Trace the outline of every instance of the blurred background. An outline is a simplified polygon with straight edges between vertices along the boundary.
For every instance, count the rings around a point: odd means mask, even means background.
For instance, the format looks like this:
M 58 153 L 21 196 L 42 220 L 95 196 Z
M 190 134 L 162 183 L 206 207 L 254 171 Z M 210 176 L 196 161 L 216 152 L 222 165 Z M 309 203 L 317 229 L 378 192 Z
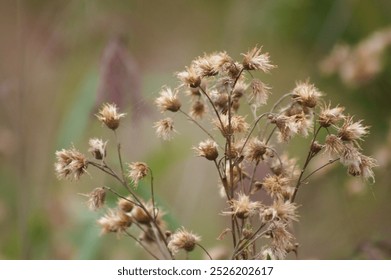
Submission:
M 54 174 L 55 151 L 73 146 L 87 154 L 89 137 L 97 137 L 109 140 L 108 152 L 115 164 L 114 136 L 97 121 L 94 115 L 99 104 L 106 100 L 114 100 L 127 115 L 118 131 L 126 161 L 146 161 L 154 171 L 156 192 L 159 202 L 168 214 L 169 227 L 173 230 L 181 225 L 201 235 L 204 247 L 218 249 L 228 241 L 216 241 L 217 237 L 225 227 L 224 220 L 219 214 L 225 206 L 216 189 L 217 177 L 212 166 L 195 156 L 190 149 L 205 137 L 182 117 L 175 117 L 177 133 L 173 142 L 164 143 L 156 139 L 152 124 L 161 117 L 152 104 L 162 85 L 177 86 L 173 73 L 180 71 L 194 58 L 206 52 L 225 50 L 234 58 L 240 60 L 240 54 L 257 45 L 270 54 L 272 62 L 279 66 L 262 79 L 272 87 L 272 100 L 292 89 L 296 81 L 309 79 L 335 104 L 345 106 L 347 112 L 371 126 L 371 133 L 363 144 L 365 154 L 375 157 L 381 166 L 375 169 L 376 184 L 367 184 L 347 176 L 345 167 L 339 166 L 315 178 L 299 192 L 300 220 L 293 229 L 300 245 L 299 259 L 391 259 L 390 187 L 391 133 L 390 129 L 391 113 L 391 0 L 360 1 L 352 0 L 336 0 L 326 1 L 296 0 L 156 1 L 131 0 L 127 1 L 72 0 L 66 1 L 40 0 L 22 1 L 0 0 L 0 259 L 135 259 L 148 257 L 129 239 L 109 235 L 101 236 L 95 220 L 104 213 L 88 211 L 82 193 L 87 193 L 96 187 L 115 184 L 112 180 L 92 170 L 78 182 L 58 181 Z M 293 155 L 303 155 L 308 139 L 299 138 L 291 149 Z M 201 252 L 194 252 L 192 258 L 202 258 Z M 109 204 L 116 200 L 109 198 Z

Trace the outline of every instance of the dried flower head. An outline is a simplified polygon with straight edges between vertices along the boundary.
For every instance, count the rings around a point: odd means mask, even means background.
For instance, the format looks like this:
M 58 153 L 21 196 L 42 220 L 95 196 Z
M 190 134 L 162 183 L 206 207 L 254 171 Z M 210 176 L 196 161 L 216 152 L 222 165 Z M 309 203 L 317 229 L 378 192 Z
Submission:
M 160 92 L 160 96 L 154 101 L 157 106 L 161 111 L 162 112 L 167 111 L 176 112 L 180 109 L 181 105 L 181 103 L 178 98 L 177 95 L 178 93 L 175 89 L 174 93 L 171 88 L 167 87 L 164 87 Z
M 273 116 L 270 118 L 270 122 L 276 125 L 278 129 L 278 140 L 281 142 L 286 142 L 290 140 L 293 136 L 293 135 L 298 133 L 298 127 L 294 119 L 294 118 L 287 116 L 283 115 L 279 115 L 277 116 Z
M 89 140 L 89 145 L 90 147 L 88 151 L 91 152 L 91 153 L 95 159 L 100 160 L 104 159 L 106 156 L 106 149 L 107 141 L 105 142 L 103 142 L 103 140 L 95 138 L 93 138 Z
M 244 153 L 245 158 L 249 161 L 258 162 L 264 159 L 264 156 L 267 150 L 267 147 L 264 141 L 262 141 L 257 138 L 252 138 L 248 143 L 245 148 Z
M 144 203 L 145 209 L 137 205 L 134 206 L 131 212 L 131 217 L 136 221 L 141 224 L 147 224 L 151 223 L 152 219 L 152 218 L 154 215 L 154 208 L 151 202 L 146 202 L 148 203 Z
M 173 136 L 172 134 L 175 130 L 174 129 L 173 123 L 174 125 L 173 119 L 168 117 L 159 121 L 155 122 L 154 126 L 156 129 L 156 133 L 158 137 L 163 139 L 163 140 L 167 141 L 171 140 Z
M 149 168 L 146 163 L 140 162 L 133 162 L 129 164 L 128 163 L 129 171 L 128 176 L 132 181 L 135 186 L 137 186 L 139 181 L 148 175 Z
M 266 104 L 270 93 L 270 87 L 269 87 L 264 83 L 258 79 L 253 79 L 251 83 L 251 88 L 252 90 L 249 96 L 249 101 L 257 107 L 261 107 L 261 106 Z
M 199 100 L 198 100 L 194 102 L 191 107 L 190 114 L 191 117 L 201 119 L 204 115 L 206 111 L 206 108 L 203 102 Z
M 292 96 L 295 101 L 302 105 L 306 107 L 312 108 L 316 106 L 320 98 L 323 94 L 312 84 L 311 84 L 307 81 L 305 82 L 299 82 L 297 83 L 295 88 L 292 93 Z
M 188 231 L 185 228 L 181 227 L 183 228 L 177 230 L 173 235 L 172 233 L 171 239 L 168 244 L 168 249 L 174 254 L 178 253 L 180 249 L 182 249 L 188 252 L 192 251 L 195 247 L 198 242 L 200 242 L 201 238 L 197 235 L 193 233 Z
M 238 199 L 233 199 L 230 201 L 231 205 L 231 211 L 227 211 L 223 212 L 223 214 L 228 215 L 233 215 L 241 219 L 245 219 L 252 216 L 257 213 L 258 209 L 262 206 L 260 202 L 254 202 L 250 201 L 250 197 L 243 193 L 239 193 L 238 195 Z
M 377 166 L 378 166 L 376 159 L 374 159 L 370 157 L 362 155 L 360 157 L 360 165 L 361 175 L 363 179 L 368 180 L 370 179 L 374 184 L 375 181 L 374 173 L 372 169 L 373 168 Z
M 368 126 L 364 126 L 361 124 L 363 120 L 361 120 L 357 122 L 353 122 L 353 117 L 349 116 L 347 116 L 344 123 L 341 127 L 338 132 L 338 135 L 341 139 L 345 141 L 349 141 L 362 140 L 362 137 L 368 134 L 369 133 L 368 129 L 369 127 Z
M 359 166 L 361 162 L 361 154 L 355 146 L 350 142 L 349 142 L 345 144 L 344 147 L 343 151 L 340 156 L 340 161 L 343 165 L 348 166 L 354 165 Z
M 343 111 L 346 109 L 343 107 L 339 107 L 339 106 L 332 108 L 329 107 L 332 105 L 322 106 L 318 121 L 321 126 L 324 127 L 328 127 L 331 125 L 335 125 L 336 123 L 344 118 Z
M 341 156 L 345 149 L 345 146 L 342 140 L 337 136 L 333 134 L 330 134 L 326 136 L 325 143 L 325 152 L 331 154 L 329 155 L 334 155 Z
M 290 181 L 288 178 L 281 175 L 268 175 L 268 176 L 264 178 L 263 183 L 262 182 L 263 187 L 272 198 L 278 199 L 284 201 L 288 200 L 291 197 L 293 189 L 290 185 Z
M 218 119 L 214 119 L 213 122 L 216 127 L 220 130 L 223 135 L 227 135 L 235 133 L 240 133 L 245 132 L 249 129 L 249 124 L 245 121 L 245 117 L 244 117 L 240 115 L 232 115 L 231 117 L 231 121 L 229 121 L 229 116 L 227 115 L 220 115 L 220 120 Z
M 210 139 L 207 139 L 207 140 L 200 142 L 198 147 L 193 148 L 196 152 L 198 156 L 204 157 L 209 160 L 212 161 L 216 160 L 218 156 L 218 146 L 216 142 Z
M 280 200 L 275 200 L 272 206 L 273 208 L 276 212 L 276 216 L 281 220 L 287 223 L 293 221 L 298 221 L 297 208 L 298 208 L 296 204 L 289 201 L 284 202 Z
M 57 162 L 55 164 L 55 170 L 56 174 L 59 179 L 68 179 L 72 180 L 73 179 L 78 180 L 86 171 L 88 165 L 88 161 L 85 156 L 73 147 L 68 150 L 63 149 L 60 151 L 56 151 Z
M 182 83 L 182 85 L 188 86 L 192 88 L 196 88 L 200 86 L 202 81 L 201 78 L 197 72 L 194 68 L 195 67 L 189 67 L 191 68 L 186 67 L 186 70 L 181 72 L 177 73 L 177 77 Z
M 87 203 L 88 207 L 91 211 L 95 211 L 103 207 L 105 203 L 106 193 L 106 192 L 105 188 L 97 188 L 92 191 L 92 192 L 88 194 L 88 199 Z
M 104 103 L 102 107 L 98 114 L 96 115 L 99 120 L 103 123 L 109 128 L 113 130 L 117 129 L 120 123 L 120 119 L 126 115 L 125 113 L 119 113 L 117 112 L 118 108 L 115 104 Z
M 269 225 L 270 236 L 272 239 L 272 246 L 278 248 L 281 252 L 285 252 L 286 256 L 286 252 L 290 250 L 293 246 L 293 240 L 294 240 L 293 236 L 287 229 L 287 224 L 282 222 L 274 222 Z
M 130 212 L 133 208 L 135 205 L 135 204 L 130 196 L 129 196 L 125 198 L 119 198 L 117 202 L 118 208 L 124 212 Z
M 101 233 L 104 234 L 112 232 L 121 233 L 123 232 L 132 225 L 132 218 L 124 212 L 120 211 L 115 211 L 111 209 L 109 209 L 106 215 L 100 218 L 97 222 L 101 227 L 102 228 Z
M 231 61 L 230 57 L 224 52 L 220 52 L 222 53 L 216 53 L 209 55 L 205 54 L 203 57 L 199 57 L 195 60 L 194 60 L 192 64 L 194 68 L 199 75 L 203 77 L 208 77 L 217 75 L 224 64 L 229 62 L 230 61 Z
M 261 47 L 254 47 L 253 49 L 244 54 L 241 54 L 244 56 L 242 64 L 244 69 L 247 70 L 261 70 L 266 73 L 270 71 L 271 69 L 275 68 L 275 66 L 271 64 L 270 60 L 269 55 L 268 53 L 261 54 Z

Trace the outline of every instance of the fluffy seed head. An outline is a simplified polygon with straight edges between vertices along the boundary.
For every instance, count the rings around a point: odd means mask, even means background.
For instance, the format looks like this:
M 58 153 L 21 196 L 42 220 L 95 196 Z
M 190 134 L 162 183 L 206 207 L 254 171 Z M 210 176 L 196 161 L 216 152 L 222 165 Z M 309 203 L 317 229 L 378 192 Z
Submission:
M 357 122 L 353 122 L 353 117 L 348 117 L 346 118 L 344 123 L 341 127 L 338 132 L 338 136 L 343 140 L 345 141 L 349 141 L 362 140 L 362 137 L 368 134 L 369 133 L 368 129 L 369 127 L 368 126 L 364 126 L 361 124 L 362 120 L 361 120 Z
M 201 78 L 197 72 L 194 68 L 195 67 L 189 67 L 191 68 L 186 67 L 186 70 L 181 72 L 177 73 L 177 77 L 182 83 L 182 85 L 188 86 L 192 88 L 196 88 L 201 85 Z
M 104 159 L 106 156 L 106 149 L 107 141 L 105 142 L 104 143 L 101 139 L 93 138 L 89 140 L 89 146 L 90 146 L 88 151 L 91 152 L 91 153 L 95 159 L 100 160 Z
M 114 104 L 105 103 L 102 107 L 98 114 L 97 113 L 96 117 L 109 128 L 113 130 L 117 129 L 120 123 L 120 119 L 126 115 L 127 114 L 122 113 L 118 113 L 118 109 L 116 105 Z
M 85 173 L 88 165 L 88 161 L 85 156 L 73 147 L 68 150 L 63 149 L 60 151 L 56 151 L 56 155 L 57 161 L 55 164 L 55 172 L 59 180 L 60 179 L 68 179 L 73 180 L 71 179 L 77 180 Z
M 288 200 L 291 197 L 292 193 L 292 189 L 289 184 L 290 180 L 287 178 L 283 176 L 279 175 L 268 175 L 265 179 L 264 177 L 263 184 L 262 182 L 263 187 L 272 198 L 275 198 L 284 201 Z
M 194 148 L 198 156 L 204 157 L 209 160 L 212 161 L 216 160 L 218 156 L 218 147 L 216 142 L 210 139 L 208 139 L 204 141 L 199 143 L 199 146 Z
M 271 88 L 258 79 L 253 79 L 251 83 L 251 88 L 252 90 L 249 96 L 249 101 L 257 107 L 261 107 L 261 106 L 266 104 L 270 93 Z
M 324 127 L 328 127 L 331 125 L 335 125 L 336 123 L 344 118 L 343 111 L 346 109 L 343 107 L 339 107 L 339 106 L 332 108 L 330 108 L 330 104 L 326 106 L 322 106 L 318 121 L 321 126 Z
M 280 200 L 275 200 L 273 203 L 273 208 L 276 212 L 276 216 L 280 218 L 280 220 L 284 221 L 285 222 L 298 221 L 297 208 L 298 208 L 296 204 L 289 201 L 284 202 Z
M 128 176 L 132 181 L 135 186 L 137 186 L 139 181 L 148 175 L 148 172 L 149 168 L 146 163 L 140 162 L 133 162 L 130 164 L 128 164 L 129 170 Z
M 333 134 L 329 134 L 331 135 L 327 135 L 325 141 L 325 152 L 331 154 L 329 155 L 334 155 L 341 156 L 345 148 L 345 146 L 342 140 L 337 136 Z
M 260 162 L 258 161 L 263 160 L 263 157 L 267 150 L 267 146 L 266 146 L 264 141 L 262 141 L 257 138 L 252 138 L 247 144 L 244 153 L 245 158 L 249 161 Z
M 182 228 L 177 230 L 173 235 L 172 233 L 171 239 L 168 244 L 168 249 L 174 254 L 178 253 L 180 249 L 182 249 L 188 252 L 192 251 L 195 247 L 197 243 L 201 240 L 200 236 L 188 231 L 184 228 Z
M 121 233 L 131 226 L 132 222 L 132 218 L 128 215 L 125 213 L 121 211 L 115 211 L 111 209 L 109 209 L 106 215 L 100 218 L 97 222 L 101 227 L 101 233 L 104 234 L 112 232 Z
M 157 122 L 155 122 L 154 126 L 156 130 L 156 133 L 158 137 L 164 139 L 162 140 L 168 141 L 172 139 L 173 137 L 172 133 L 175 131 L 173 126 L 174 124 L 173 119 L 168 117 Z
M 294 100 L 300 104 L 301 104 L 306 107 L 312 108 L 316 106 L 320 98 L 323 94 L 312 84 L 311 85 L 308 81 L 306 82 L 299 82 L 297 83 L 295 88 L 292 93 L 292 96 Z
M 191 117 L 201 119 L 204 115 L 206 111 L 206 107 L 205 107 L 204 103 L 199 100 L 198 100 L 194 102 L 191 107 L 190 114 Z
M 268 53 L 261 54 L 261 47 L 254 47 L 253 49 L 244 54 L 241 54 L 244 56 L 242 64 L 244 69 L 247 70 L 261 70 L 266 73 L 270 71 L 271 69 L 275 68 L 275 66 L 271 64 L 270 60 L 269 55 Z
M 162 112 L 167 111 L 176 112 L 180 109 L 181 105 L 181 103 L 177 97 L 177 91 L 173 92 L 171 88 L 167 87 L 164 87 L 160 92 L 160 96 L 154 101 L 157 106 L 161 111 Z
M 244 117 L 240 115 L 232 115 L 231 118 L 231 126 L 229 126 L 229 116 L 227 115 L 220 115 L 220 120 L 218 119 L 214 119 L 213 122 L 223 135 L 227 135 L 229 134 L 246 132 L 249 128 L 249 124 L 245 121 L 245 117 Z
M 130 196 L 129 195 L 126 199 L 124 198 L 119 198 L 117 202 L 118 207 L 121 211 L 126 212 L 130 212 L 133 208 L 135 204 Z
M 239 199 L 232 199 L 231 202 L 231 207 L 230 211 L 223 212 L 223 214 L 228 215 L 234 215 L 239 218 L 241 219 L 245 219 L 252 216 L 257 213 L 258 210 L 261 206 L 260 202 L 252 202 L 249 197 L 243 193 L 239 193 L 238 198 Z
M 292 234 L 287 230 L 287 224 L 282 222 L 275 222 L 270 224 L 269 228 L 270 234 L 271 239 L 272 237 L 272 246 L 279 249 L 279 251 L 283 252 L 287 253 L 286 252 L 290 250 L 294 247 L 293 242 L 294 239 Z
M 103 207 L 105 203 L 106 194 L 106 190 L 103 188 L 96 188 L 89 194 L 88 195 L 88 199 L 87 203 L 88 207 L 91 211 L 95 211 Z
M 152 221 L 151 218 L 152 216 L 153 218 L 153 213 L 154 209 L 152 204 L 153 203 L 149 202 L 145 204 L 144 204 L 147 211 L 147 212 L 142 208 L 139 206 L 135 205 L 132 210 L 131 213 L 131 217 L 136 221 L 141 224 L 148 224 Z

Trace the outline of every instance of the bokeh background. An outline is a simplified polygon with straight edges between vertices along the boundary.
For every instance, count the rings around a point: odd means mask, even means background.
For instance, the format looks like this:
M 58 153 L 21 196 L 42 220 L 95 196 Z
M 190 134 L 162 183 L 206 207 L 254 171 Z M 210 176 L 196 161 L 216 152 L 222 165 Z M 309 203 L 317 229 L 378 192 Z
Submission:
M 98 123 L 94 115 L 98 104 L 107 99 L 116 100 L 122 111 L 128 113 L 119 132 L 125 158 L 129 161 L 146 161 L 154 170 L 156 190 L 159 202 L 165 210 L 171 230 L 182 225 L 203 236 L 203 246 L 217 250 L 226 243 L 215 239 L 225 227 L 224 218 L 219 215 L 224 206 L 216 188 L 217 177 L 212 166 L 195 156 L 191 149 L 204 135 L 182 118 L 176 118 L 178 134 L 173 142 L 164 143 L 156 139 L 152 124 L 160 118 L 152 103 L 162 85 L 177 85 L 173 73 L 182 70 L 193 58 L 206 52 L 225 50 L 236 59 L 240 59 L 240 54 L 257 45 L 270 53 L 273 63 L 279 66 L 263 79 L 273 88 L 272 100 L 291 90 L 297 81 L 309 78 L 333 103 L 345 106 L 347 111 L 372 128 L 363 146 L 365 153 L 378 159 L 380 167 L 376 168 L 376 184 L 369 184 L 347 177 L 344 167 L 334 168 L 318 176 L 299 192 L 300 222 L 295 225 L 295 234 L 300 245 L 299 259 L 391 259 L 390 189 L 391 119 L 391 44 L 383 46 L 373 58 L 378 60 L 376 71 L 365 73 L 354 81 L 346 82 L 339 74 L 323 75 L 320 64 L 332 51 L 336 44 L 344 43 L 354 48 L 377 31 L 391 29 L 391 0 L 358 1 L 352 0 L 315 1 L 309 0 L 231 0 L 221 1 L 159 0 L 153 1 L 131 0 L 127 1 L 81 0 L 58 1 L 48 0 L 0 0 L 0 259 L 135 259 L 148 257 L 130 240 L 112 235 L 100 236 L 96 220 L 103 212 L 92 213 L 87 210 L 84 197 L 79 193 L 87 193 L 97 186 L 114 184 L 112 180 L 92 171 L 78 182 L 59 182 L 54 174 L 55 151 L 73 145 L 87 153 L 89 137 L 99 137 L 109 140 L 109 145 L 115 142 L 112 134 Z M 299 138 L 291 148 L 293 155 L 303 156 L 306 140 Z M 201 253 L 195 251 L 192 257 L 201 258 Z M 110 145 L 108 153 L 114 155 L 114 147 Z

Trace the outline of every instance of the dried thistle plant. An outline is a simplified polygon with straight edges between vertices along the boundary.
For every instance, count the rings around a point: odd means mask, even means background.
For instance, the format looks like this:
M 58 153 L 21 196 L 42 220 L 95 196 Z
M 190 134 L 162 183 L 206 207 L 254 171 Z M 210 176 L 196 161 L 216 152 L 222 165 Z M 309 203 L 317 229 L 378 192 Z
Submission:
M 345 108 L 338 106 L 333 107 L 321 99 L 325 95 L 308 81 L 296 83 L 292 91 L 281 96 L 276 103 L 266 109 L 268 98 L 271 93 L 271 87 L 262 82 L 259 77 L 275 68 L 267 53 L 262 53 L 261 48 L 256 47 L 243 54 L 242 62 L 235 61 L 225 51 L 196 58 L 184 71 L 176 73 L 180 84 L 174 89 L 164 85 L 154 104 L 164 114 L 181 114 L 198 127 L 206 138 L 193 148 L 196 155 L 207 160 L 206 164 L 213 164 L 219 179 L 216 183 L 227 206 L 221 212 L 224 219 L 229 218 L 230 227 L 224 230 L 219 239 L 230 233 L 232 241 L 229 259 L 283 259 L 291 252 L 297 253 L 298 245 L 292 232 L 293 223 L 298 221 L 296 198 L 299 190 L 313 175 L 327 166 L 339 162 L 346 167 L 348 174 L 374 181 L 373 168 L 377 165 L 376 160 L 363 154 L 360 144 L 369 132 L 369 127 L 362 124 L 363 120 L 355 121 L 353 117 L 344 114 Z M 104 104 L 97 116 L 100 121 L 113 131 L 117 144 L 118 170 L 108 165 L 106 159 L 108 142 L 94 137 L 89 142 L 92 160 L 73 148 L 56 152 L 55 171 L 59 179 L 77 180 L 91 168 L 96 168 L 110 176 L 120 183 L 121 191 L 107 186 L 96 188 L 88 195 L 87 205 L 93 211 L 105 206 L 106 191 L 118 197 L 117 207 L 107 209 L 107 213 L 97 221 L 103 234 L 114 233 L 130 237 L 154 259 L 174 259 L 180 250 L 187 254 L 199 247 L 211 258 L 211 254 L 200 244 L 201 237 L 183 227 L 171 233 L 163 219 L 164 213 L 155 202 L 153 173 L 146 163 L 136 161 L 129 163 L 123 162 L 120 145 L 115 131 L 120 127 L 120 119 L 126 115 L 118 112 L 116 104 Z M 308 137 L 308 152 L 302 166 L 297 165 L 298 159 L 288 157 L 287 152 L 292 137 Z M 168 141 L 173 139 L 175 130 L 173 118 L 166 116 L 161 120 L 154 123 L 158 137 Z M 139 181 L 150 179 L 150 199 L 146 202 L 137 194 Z M 308 172 L 309 163 L 320 154 L 328 156 L 323 165 Z M 249 106 L 254 119 L 249 123 L 247 116 L 241 114 L 240 108 L 244 104 Z M 182 98 L 190 99 L 190 107 L 184 110 Z M 258 199 L 260 191 L 270 198 L 265 202 Z M 262 168 L 265 172 L 258 172 Z M 137 238 L 135 232 L 140 234 Z
M 283 95 L 270 107 L 266 109 L 268 98 L 271 93 L 271 87 L 263 82 L 259 76 L 275 68 L 267 53 L 262 53 L 261 48 L 256 47 L 242 54 L 242 62 L 237 62 L 225 52 L 215 53 L 196 58 L 185 69 L 177 74 L 179 85 L 173 89 L 165 85 L 155 103 L 163 114 L 182 114 L 199 128 L 206 138 L 193 148 L 197 156 L 203 157 L 215 166 L 223 196 L 227 203 L 226 209 L 222 210 L 222 214 L 229 217 L 231 227 L 223 231 L 220 238 L 229 232 L 232 236 L 231 259 L 283 259 L 291 252 L 297 252 L 298 246 L 291 231 L 293 222 L 298 221 L 296 198 L 301 186 L 308 182 L 312 175 L 329 165 L 339 162 L 346 166 L 348 174 L 361 177 L 365 180 L 374 181 L 373 168 L 377 165 L 375 160 L 361 153 L 360 143 L 369 132 L 362 120 L 356 121 L 350 116 L 344 114 L 345 107 L 333 106 L 322 99 L 325 94 L 308 81 L 298 82 L 291 92 Z M 292 138 L 297 136 L 308 137 L 308 151 L 302 167 L 297 165 L 298 160 L 287 156 L 287 150 Z M 308 172 L 308 167 L 313 158 L 320 154 L 325 154 L 330 157 L 324 164 Z M 246 115 L 241 114 L 240 108 L 243 104 L 248 105 L 253 115 L 253 120 L 250 124 Z M 189 98 L 191 103 L 188 111 L 181 106 L 180 96 Z M 257 193 L 263 191 L 270 199 L 271 203 L 259 201 Z M 268 174 L 260 176 L 258 169 L 266 170 Z M 158 135 L 162 135 L 160 126 L 156 126 Z

